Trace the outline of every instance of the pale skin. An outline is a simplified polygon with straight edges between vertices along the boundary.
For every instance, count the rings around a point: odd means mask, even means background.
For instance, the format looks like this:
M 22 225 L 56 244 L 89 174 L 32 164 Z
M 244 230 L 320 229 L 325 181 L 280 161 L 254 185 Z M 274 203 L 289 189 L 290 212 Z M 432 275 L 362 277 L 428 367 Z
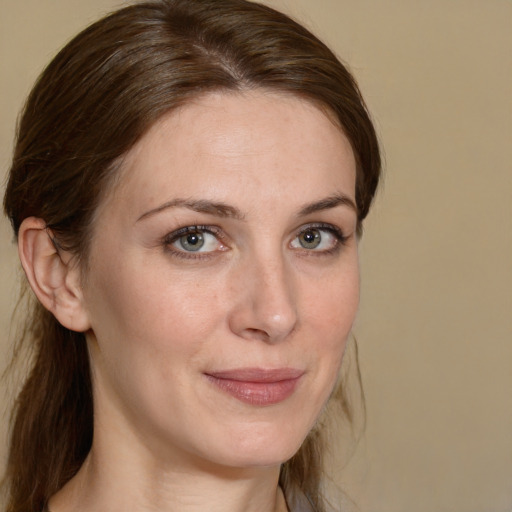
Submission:
M 359 287 L 355 197 L 355 159 L 345 134 L 323 110 L 303 99 L 264 91 L 207 94 L 159 120 L 122 160 L 119 185 L 107 195 L 96 214 L 87 266 L 80 269 L 72 255 L 56 250 L 41 219 L 25 219 L 19 234 L 19 254 L 30 283 L 39 299 L 65 327 L 86 333 L 92 369 L 95 417 L 93 448 L 78 474 L 50 500 L 51 512 L 143 511 L 286 512 L 286 504 L 278 486 L 279 466 L 296 452 L 316 421 L 335 384 L 348 335 L 358 307 Z M 297 375 L 288 391 L 247 398 L 224 390 L 212 376 L 219 372 L 251 368 L 262 372 L 293 370 Z

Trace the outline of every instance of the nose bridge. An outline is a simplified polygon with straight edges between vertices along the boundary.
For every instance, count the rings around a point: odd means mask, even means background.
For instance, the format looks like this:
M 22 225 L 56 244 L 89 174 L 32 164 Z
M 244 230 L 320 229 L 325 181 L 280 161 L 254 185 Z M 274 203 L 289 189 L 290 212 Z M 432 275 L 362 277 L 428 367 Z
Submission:
M 237 334 L 245 338 L 263 338 L 268 341 L 275 342 L 282 340 L 294 330 L 297 322 L 297 312 L 292 272 L 281 250 L 268 248 L 265 250 L 261 249 L 246 257 L 240 269 L 240 294 L 233 312 L 232 325 Z

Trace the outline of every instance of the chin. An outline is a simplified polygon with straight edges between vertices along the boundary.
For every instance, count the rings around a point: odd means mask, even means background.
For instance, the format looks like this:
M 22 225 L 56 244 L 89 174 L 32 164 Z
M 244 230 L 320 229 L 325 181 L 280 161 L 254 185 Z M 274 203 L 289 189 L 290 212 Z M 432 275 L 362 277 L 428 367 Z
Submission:
M 294 456 L 301 446 L 309 431 L 308 429 L 296 429 L 292 434 L 289 427 L 278 428 L 275 426 L 270 429 L 248 429 L 237 436 L 230 436 L 227 447 L 228 449 L 223 457 L 225 465 L 232 467 L 246 468 L 269 467 L 279 466 Z

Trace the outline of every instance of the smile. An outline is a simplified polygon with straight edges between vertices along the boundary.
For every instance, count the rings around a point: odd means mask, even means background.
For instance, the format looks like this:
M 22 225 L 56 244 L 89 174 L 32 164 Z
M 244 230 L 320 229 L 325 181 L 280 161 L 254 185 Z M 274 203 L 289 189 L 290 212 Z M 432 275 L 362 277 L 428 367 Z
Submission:
M 301 370 L 289 368 L 274 369 L 270 370 L 254 368 L 243 368 L 224 371 L 207 373 L 205 374 L 210 382 L 222 391 L 228 394 L 242 402 L 252 405 L 258 406 L 273 405 L 282 402 L 291 396 L 295 390 L 304 372 Z

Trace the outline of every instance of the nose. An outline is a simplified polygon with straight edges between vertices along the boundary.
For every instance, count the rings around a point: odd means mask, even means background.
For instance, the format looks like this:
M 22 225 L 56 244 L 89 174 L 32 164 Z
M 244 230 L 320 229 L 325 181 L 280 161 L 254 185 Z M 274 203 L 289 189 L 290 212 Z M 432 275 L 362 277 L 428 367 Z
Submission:
M 292 272 L 281 258 L 276 258 L 271 261 L 265 260 L 258 262 L 252 259 L 244 264 L 238 271 L 236 279 L 237 283 L 233 305 L 229 318 L 229 325 L 232 332 L 247 340 L 261 340 L 271 343 L 277 343 L 287 338 L 296 328 L 298 320 L 296 301 L 293 291 L 294 283 Z

